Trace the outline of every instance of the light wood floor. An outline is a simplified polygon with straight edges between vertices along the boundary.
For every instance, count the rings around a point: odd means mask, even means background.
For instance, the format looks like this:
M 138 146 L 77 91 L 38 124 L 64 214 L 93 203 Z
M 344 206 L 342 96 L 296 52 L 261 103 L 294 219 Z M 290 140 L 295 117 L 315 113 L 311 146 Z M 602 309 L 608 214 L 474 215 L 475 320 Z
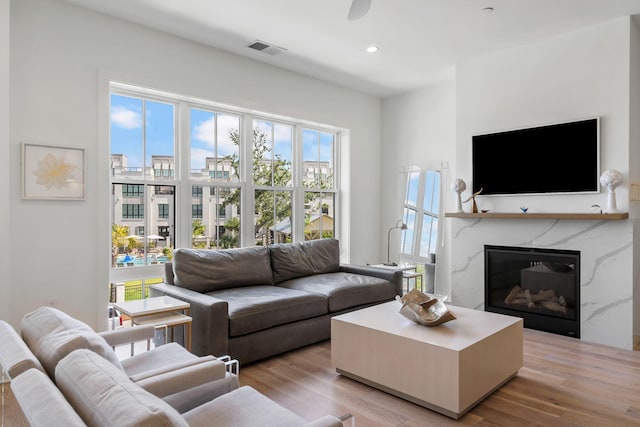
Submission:
M 331 366 L 329 341 L 241 368 L 240 381 L 242 385 L 250 385 L 279 403 L 309 420 L 327 414 L 340 415 L 348 412 L 354 415 L 358 427 L 396 426 L 400 427 L 464 425 L 469 426 L 640 426 L 640 352 L 622 350 L 547 333 L 524 329 L 524 365 L 517 376 L 472 409 L 463 417 L 457 421 L 336 374 Z M 402 364 L 402 358 L 411 355 L 399 355 L 398 363 Z
M 468 426 L 607 426 L 640 426 L 640 352 L 620 350 L 561 336 L 525 329 L 524 334 L 524 365 L 517 376 L 476 406 L 462 418 L 456 421 L 336 374 L 330 362 L 330 340 L 241 368 L 240 381 L 242 385 L 250 385 L 277 402 L 309 420 L 326 414 L 341 415 L 347 413 L 355 415 L 355 426 L 360 427 L 395 426 L 400 427 L 461 425 Z M 0 420 L 0 426 L 15 427 L 27 426 L 8 387 L 5 383 Z M 399 355 L 398 363 L 402 363 L 402 358 L 409 355 Z

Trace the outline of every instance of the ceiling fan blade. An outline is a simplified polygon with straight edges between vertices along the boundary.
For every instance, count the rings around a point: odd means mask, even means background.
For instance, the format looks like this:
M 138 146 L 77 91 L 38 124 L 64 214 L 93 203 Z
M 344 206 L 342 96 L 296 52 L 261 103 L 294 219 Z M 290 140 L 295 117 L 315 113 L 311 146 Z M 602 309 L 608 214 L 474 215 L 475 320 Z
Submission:
M 359 19 L 366 15 L 369 9 L 371 4 L 371 0 L 353 0 L 348 14 L 348 19 L 350 21 Z

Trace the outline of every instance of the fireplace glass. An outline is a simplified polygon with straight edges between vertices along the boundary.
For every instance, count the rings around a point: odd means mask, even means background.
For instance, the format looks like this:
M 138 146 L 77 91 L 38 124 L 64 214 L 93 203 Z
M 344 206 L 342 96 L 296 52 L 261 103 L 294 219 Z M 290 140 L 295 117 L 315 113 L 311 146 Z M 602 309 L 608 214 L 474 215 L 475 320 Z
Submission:
M 580 264 L 580 251 L 518 247 L 493 246 L 485 245 L 485 310 L 524 318 L 524 327 L 580 338 L 579 302 Z

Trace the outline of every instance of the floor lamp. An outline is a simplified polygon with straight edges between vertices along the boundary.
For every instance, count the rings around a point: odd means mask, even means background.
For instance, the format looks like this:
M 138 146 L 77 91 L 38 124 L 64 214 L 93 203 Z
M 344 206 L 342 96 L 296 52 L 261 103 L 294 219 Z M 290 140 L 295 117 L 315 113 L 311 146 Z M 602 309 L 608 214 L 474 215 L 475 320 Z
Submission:
M 392 230 L 394 229 L 398 229 L 405 230 L 409 227 L 405 224 L 400 218 L 393 227 L 389 228 L 388 233 L 388 241 L 387 262 L 382 265 L 389 266 L 396 266 L 399 265 L 395 262 L 390 262 L 390 235 Z

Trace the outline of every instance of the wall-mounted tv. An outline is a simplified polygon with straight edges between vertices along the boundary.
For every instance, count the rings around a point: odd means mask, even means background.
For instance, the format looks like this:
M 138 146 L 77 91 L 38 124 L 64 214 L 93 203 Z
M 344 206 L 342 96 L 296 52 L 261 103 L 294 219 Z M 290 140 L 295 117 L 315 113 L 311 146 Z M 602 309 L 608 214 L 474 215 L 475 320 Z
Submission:
M 517 129 L 472 136 L 472 182 L 473 194 L 481 189 L 483 195 L 499 195 L 569 193 L 590 193 L 599 192 L 599 117 L 582 120 L 521 129 Z

